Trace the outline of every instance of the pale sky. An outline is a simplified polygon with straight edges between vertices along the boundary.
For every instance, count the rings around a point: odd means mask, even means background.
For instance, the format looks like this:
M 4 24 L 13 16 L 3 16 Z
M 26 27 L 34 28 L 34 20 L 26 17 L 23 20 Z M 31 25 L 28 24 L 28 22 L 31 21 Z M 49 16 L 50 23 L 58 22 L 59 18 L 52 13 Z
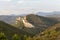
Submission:
M 15 14 L 19 15 L 17 14 L 27 13 L 40 12 L 38 11 L 43 12 L 47 12 L 56 11 L 60 11 L 60 0 L 0 0 L 0 15 L 3 14 L 3 15 L 10 14 Z

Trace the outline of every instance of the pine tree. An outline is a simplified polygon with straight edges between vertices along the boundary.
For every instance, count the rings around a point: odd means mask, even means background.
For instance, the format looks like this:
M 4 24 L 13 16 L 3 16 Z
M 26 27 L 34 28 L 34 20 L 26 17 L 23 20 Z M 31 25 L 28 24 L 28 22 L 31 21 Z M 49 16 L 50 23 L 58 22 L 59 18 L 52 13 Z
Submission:
M 7 39 L 6 35 L 2 32 L 0 34 L 0 40 L 7 40 Z
M 56 38 L 56 31 L 54 30 L 53 29 L 50 33 L 50 38 L 51 40 L 55 40 Z
M 12 40 L 21 40 L 19 35 L 15 34 L 14 35 L 12 38 Z
M 23 40 L 26 40 L 27 38 L 26 34 L 25 36 L 24 34 Z

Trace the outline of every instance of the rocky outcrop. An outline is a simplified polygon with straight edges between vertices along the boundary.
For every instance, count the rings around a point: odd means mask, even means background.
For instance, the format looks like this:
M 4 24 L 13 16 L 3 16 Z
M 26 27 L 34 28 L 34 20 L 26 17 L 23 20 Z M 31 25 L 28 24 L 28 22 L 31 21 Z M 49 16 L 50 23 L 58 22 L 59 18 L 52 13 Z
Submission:
M 16 23 L 15 24 L 17 25 L 22 22 L 26 28 L 34 28 L 34 25 L 33 25 L 26 20 L 26 17 L 21 18 L 23 17 L 19 17 L 17 18 L 16 19 Z

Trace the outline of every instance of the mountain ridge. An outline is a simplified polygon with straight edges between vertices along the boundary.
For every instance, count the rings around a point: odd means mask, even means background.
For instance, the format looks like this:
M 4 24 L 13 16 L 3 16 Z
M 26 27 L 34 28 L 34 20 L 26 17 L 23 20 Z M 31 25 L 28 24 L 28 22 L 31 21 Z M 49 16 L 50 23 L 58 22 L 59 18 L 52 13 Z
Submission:
M 30 15 L 25 16 L 21 18 L 24 19 L 24 21 L 25 21 L 35 26 L 33 28 L 31 27 L 31 28 L 27 28 L 31 26 L 24 27 L 25 25 L 24 26 L 22 25 L 23 26 L 23 28 L 22 28 L 24 31 L 29 32 L 31 34 L 35 35 L 36 34 L 40 33 L 40 32 L 44 31 L 46 28 L 48 28 L 49 26 L 51 26 L 57 23 L 58 21 L 56 19 L 47 18 L 42 16 L 38 16 L 38 15 L 30 14 Z M 21 23 L 21 22 L 17 21 L 18 23 L 20 25 L 19 23 Z M 22 24 L 24 24 L 22 20 Z M 20 28 L 20 26 L 16 28 Z M 18 26 L 18 25 L 15 25 Z M 29 25 L 27 24 L 27 25 Z M 19 19 L 20 20 L 20 19 Z

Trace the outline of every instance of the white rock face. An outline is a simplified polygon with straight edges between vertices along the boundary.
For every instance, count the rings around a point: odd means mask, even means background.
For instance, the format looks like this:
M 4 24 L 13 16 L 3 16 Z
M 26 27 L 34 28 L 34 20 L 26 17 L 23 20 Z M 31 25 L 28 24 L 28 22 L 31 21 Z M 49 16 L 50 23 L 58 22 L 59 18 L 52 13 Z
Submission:
M 17 21 L 20 21 L 21 19 L 21 17 L 16 18 Z
M 21 19 L 23 18 L 20 17 L 16 18 L 16 24 L 17 24 L 21 21 L 23 20 Z
M 17 20 L 16 23 L 16 24 L 20 21 L 22 21 L 25 27 L 28 28 L 34 28 L 34 25 L 33 25 L 26 20 L 26 17 L 23 18 L 19 17 L 15 20 Z
M 24 19 L 23 22 L 25 26 L 25 27 L 29 28 L 33 28 L 34 27 L 31 23 L 27 22 L 26 23 Z
M 25 27 L 30 28 L 34 28 L 34 25 L 33 25 L 26 20 L 26 18 L 25 16 L 22 20 L 25 26 Z

